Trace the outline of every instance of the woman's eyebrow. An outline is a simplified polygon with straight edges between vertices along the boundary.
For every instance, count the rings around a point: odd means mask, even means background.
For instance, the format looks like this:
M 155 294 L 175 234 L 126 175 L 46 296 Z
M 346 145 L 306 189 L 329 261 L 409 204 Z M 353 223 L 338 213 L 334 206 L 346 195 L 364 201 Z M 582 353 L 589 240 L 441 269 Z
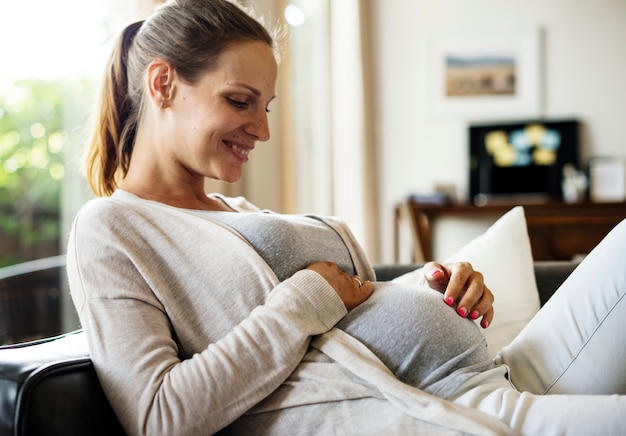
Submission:
M 248 85 L 244 83 L 240 83 L 234 82 L 236 83 L 228 83 L 229 86 L 236 86 L 245 88 L 252 92 L 253 94 L 257 96 L 261 96 L 261 92 L 256 88 L 252 86 Z
M 232 83 L 228 83 L 229 86 L 236 86 L 246 88 L 256 96 L 259 97 L 262 95 L 261 91 L 254 87 L 244 83 L 234 82 Z M 268 100 L 271 101 L 277 97 L 278 96 L 274 95 Z

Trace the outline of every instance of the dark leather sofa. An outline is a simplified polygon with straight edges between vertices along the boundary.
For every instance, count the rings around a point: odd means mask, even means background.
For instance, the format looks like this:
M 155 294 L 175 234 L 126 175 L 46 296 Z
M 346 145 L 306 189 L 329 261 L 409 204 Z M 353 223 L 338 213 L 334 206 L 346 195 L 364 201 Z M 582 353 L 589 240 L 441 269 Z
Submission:
M 109 436 L 125 434 L 110 406 L 99 384 L 90 359 L 84 332 L 77 331 L 36 341 L 0 346 L 0 435 L 105 435 Z M 535 262 L 535 272 L 542 305 L 577 265 L 573 262 Z M 389 280 L 416 267 L 416 265 L 383 265 L 376 268 L 378 280 Z

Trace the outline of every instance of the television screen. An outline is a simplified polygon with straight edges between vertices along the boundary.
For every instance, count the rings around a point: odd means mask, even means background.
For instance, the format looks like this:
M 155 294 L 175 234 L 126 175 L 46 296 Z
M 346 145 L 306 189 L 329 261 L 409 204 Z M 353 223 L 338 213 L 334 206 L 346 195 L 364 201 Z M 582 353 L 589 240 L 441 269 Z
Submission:
M 469 129 L 470 169 L 470 199 L 477 203 L 484 203 L 491 199 L 552 198 L 562 198 L 561 184 L 563 176 L 563 167 L 569 163 L 578 168 L 578 120 L 530 120 L 493 124 L 470 124 Z

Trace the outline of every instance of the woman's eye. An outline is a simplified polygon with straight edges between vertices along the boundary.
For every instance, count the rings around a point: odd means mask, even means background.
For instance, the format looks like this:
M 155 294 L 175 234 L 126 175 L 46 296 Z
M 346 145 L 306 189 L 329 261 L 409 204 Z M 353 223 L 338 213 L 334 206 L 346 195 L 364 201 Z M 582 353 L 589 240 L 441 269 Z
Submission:
M 228 101 L 235 107 L 243 109 L 248 107 L 248 103 L 247 101 L 243 101 L 231 98 L 228 98 Z

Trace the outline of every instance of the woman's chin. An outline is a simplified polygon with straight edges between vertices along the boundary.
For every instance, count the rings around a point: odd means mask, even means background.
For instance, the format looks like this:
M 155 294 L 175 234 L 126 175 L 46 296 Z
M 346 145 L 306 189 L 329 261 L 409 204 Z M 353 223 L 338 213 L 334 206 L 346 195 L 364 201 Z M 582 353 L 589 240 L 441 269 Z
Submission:
M 234 172 L 235 171 L 223 174 L 217 177 L 212 177 L 213 179 L 227 183 L 235 183 L 241 180 L 243 173 L 242 171 Z

